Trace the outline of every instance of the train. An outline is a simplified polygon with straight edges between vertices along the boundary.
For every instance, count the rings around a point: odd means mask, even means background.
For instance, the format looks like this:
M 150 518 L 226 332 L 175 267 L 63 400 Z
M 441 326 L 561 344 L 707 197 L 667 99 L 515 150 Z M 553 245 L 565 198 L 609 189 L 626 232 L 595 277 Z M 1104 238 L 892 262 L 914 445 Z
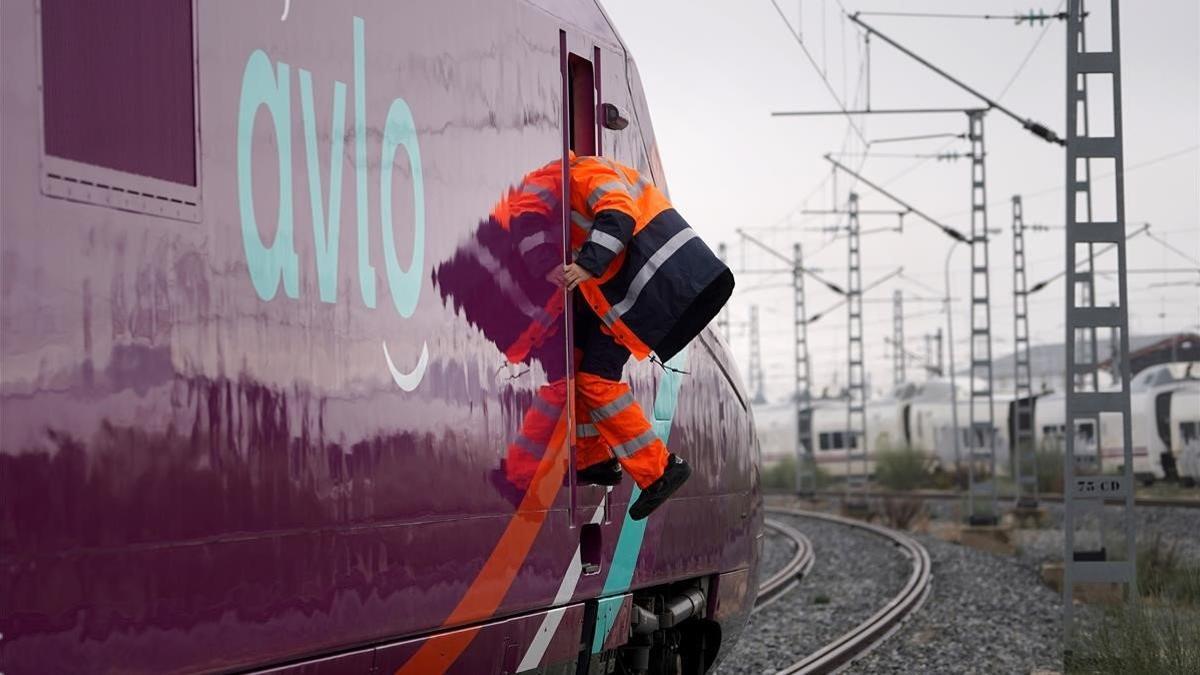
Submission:
M 987 442 L 985 433 L 970 434 L 970 406 L 963 384 L 957 401 L 959 456 L 955 455 L 952 386 L 946 379 L 932 378 L 926 381 L 900 383 L 886 396 L 868 401 L 864 408 L 867 425 L 865 450 L 858 447 L 860 434 L 849 434 L 846 400 L 828 399 L 815 401 L 810 409 L 814 460 L 828 475 L 843 476 L 848 472 L 873 474 L 879 450 L 916 449 L 928 454 L 932 469 L 950 469 L 966 463 L 970 448 Z M 1200 462 L 1188 448 L 1196 443 L 1196 420 L 1200 415 L 1196 397 L 1200 394 L 1200 362 L 1153 364 L 1131 377 L 1130 386 L 1134 477 L 1146 485 L 1167 478 L 1191 484 L 1200 476 Z M 1097 420 L 1080 421 L 1075 431 L 1077 459 L 1105 471 L 1123 465 L 1123 430 L 1119 417 L 1105 414 Z M 1033 413 L 1029 433 L 1036 449 L 1061 448 L 1065 432 L 1065 401 L 1063 393 L 1051 391 L 1033 395 L 1028 403 Z M 997 394 L 991 412 L 997 473 L 1010 473 L 1017 430 L 1016 397 Z M 975 411 L 981 421 L 989 412 L 983 406 Z
M 493 209 L 533 170 L 565 162 L 571 152 L 612 157 L 667 190 L 638 69 L 606 13 L 592 0 L 265 2 L 8 0 L 1 5 L 0 162 L 0 671 L 9 673 L 269 671 L 275 673 L 698 673 L 712 668 L 738 643 L 755 600 L 763 522 L 758 443 L 746 393 L 726 342 L 710 327 L 669 363 L 630 362 L 625 375 L 658 434 L 695 469 L 689 482 L 646 521 L 630 520 L 631 480 L 611 489 L 579 483 L 575 476 L 571 302 L 562 287 L 531 273 Z M 533 224 L 560 266 L 568 260 L 568 212 L 560 208 Z M 532 465 L 513 462 L 517 446 L 534 458 Z

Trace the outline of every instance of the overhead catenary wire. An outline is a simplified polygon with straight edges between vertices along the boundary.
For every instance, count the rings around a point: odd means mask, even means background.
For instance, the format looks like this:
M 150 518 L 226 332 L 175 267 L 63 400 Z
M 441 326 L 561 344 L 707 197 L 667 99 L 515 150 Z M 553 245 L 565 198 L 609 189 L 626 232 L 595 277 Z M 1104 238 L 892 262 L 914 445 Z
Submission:
M 872 145 L 885 143 L 914 141 L 941 138 L 966 139 L 966 134 L 945 132 L 947 133 L 936 133 L 882 138 L 869 141 Z
M 940 152 L 938 153 L 869 153 L 870 157 L 875 158 L 898 159 L 915 159 L 920 158 L 935 159 L 941 161 L 951 161 L 970 157 L 969 154 L 954 152 Z M 869 155 L 867 153 L 836 153 L 836 156 L 850 158 Z
M 801 266 L 797 266 L 794 260 L 776 251 L 766 244 L 738 229 L 737 232 L 743 239 L 749 241 L 765 251 L 769 254 L 791 265 L 793 269 L 799 268 L 801 271 L 839 295 L 845 295 L 845 291 L 838 285 L 823 278 L 814 272 L 809 268 Z
M 904 267 L 898 267 L 896 270 L 881 277 L 875 281 L 861 288 L 860 293 L 864 293 L 882 284 L 888 280 L 895 277 L 903 272 Z M 809 324 L 816 322 L 823 316 L 847 303 L 847 297 L 844 295 L 842 299 L 825 309 L 810 316 L 806 322 Z
M 994 109 L 1018 122 L 1022 127 L 1046 141 L 1060 145 L 1065 145 L 1065 140 L 1058 136 L 1055 132 L 1044 125 L 1028 118 L 1022 118 L 1014 112 L 997 101 L 990 98 L 969 85 L 948 73 L 874 28 L 860 19 L 857 14 L 852 14 L 849 18 L 853 22 L 861 26 L 869 33 L 877 36 L 900 51 L 987 104 L 989 109 Z
M 861 182 L 894 202 L 903 206 L 922 219 L 938 228 L 953 239 L 960 242 L 967 242 L 968 238 L 956 229 L 940 222 L 929 216 L 922 211 L 889 192 L 881 186 L 875 184 L 833 159 L 830 155 L 826 154 L 825 159 L 833 164 L 841 170 L 854 176 Z
M 1033 56 L 1052 24 L 1046 23 L 1031 47 L 1017 68 L 996 98 L 998 101 L 1002 100 L 1021 74 Z M 1065 4 L 1066 0 L 1061 0 L 1055 11 L 1056 14 L 1060 12 Z
M 1024 14 L 981 14 L 959 13 L 909 12 L 883 11 L 862 11 L 855 14 L 866 16 L 879 16 L 909 18 L 969 19 L 980 20 L 1010 20 L 1019 24 L 1023 22 L 1045 24 L 1052 20 L 1065 20 L 1068 14 L 1056 10 L 1053 14 L 1042 11 L 1035 12 L 1031 10 Z
M 1012 86 L 1023 71 L 1048 31 L 1051 24 L 1047 24 L 1043 29 L 1021 63 L 1011 76 L 1005 86 L 997 96 L 996 101 L 1002 101 Z M 887 186 L 909 174 L 929 162 L 931 158 L 922 158 L 909 166 L 883 181 L 882 185 Z M 956 139 L 953 138 L 934 151 L 940 153 L 953 144 Z M 1061 0 L 1055 11 L 1061 11 L 1065 4 L 1065 0 Z M 958 138 L 965 138 L 965 134 L 959 134 Z
M 1062 270 L 1056 274 L 1030 287 L 1027 294 L 1032 294 L 1044 289 L 1047 285 L 1064 276 L 1067 274 L 1067 270 Z M 1147 223 L 1125 237 L 1125 241 L 1128 241 L 1139 235 L 1144 233 L 1150 228 Z M 1095 253 L 1096 257 L 1116 248 L 1118 244 L 1110 244 Z M 1078 269 L 1087 263 L 1087 259 L 1076 264 L 1076 269 Z
M 769 0 L 776 10 L 801 49 L 806 58 L 818 74 L 826 89 L 840 108 L 845 112 L 846 106 L 829 81 L 826 75 L 818 65 L 799 34 L 791 25 L 783 11 L 776 0 Z M 847 115 L 846 119 L 858 137 L 865 143 L 866 139 L 862 131 L 854 122 L 852 118 Z
M 1123 175 L 1127 175 L 1133 171 L 1152 166 L 1179 156 L 1200 150 L 1200 144 L 1195 144 L 1132 164 L 1124 165 Z M 1050 194 L 1061 194 L 1064 189 L 1064 183 L 1059 183 L 1052 186 L 1029 192 L 1022 192 L 1022 198 L 1026 201 L 1035 197 L 1040 197 Z M 942 218 L 948 218 L 969 213 L 969 208 L 944 213 L 939 216 Z M 990 208 L 1009 203 L 1009 199 L 1005 198 L 989 202 L 986 206 Z M 1092 174 L 1091 179 L 1110 177 L 1116 174 L 1114 170 L 1109 172 Z
M 1162 239 L 1155 236 L 1153 232 L 1147 231 L 1146 235 L 1150 240 L 1154 241 L 1188 261 L 1200 267 L 1200 261 Z

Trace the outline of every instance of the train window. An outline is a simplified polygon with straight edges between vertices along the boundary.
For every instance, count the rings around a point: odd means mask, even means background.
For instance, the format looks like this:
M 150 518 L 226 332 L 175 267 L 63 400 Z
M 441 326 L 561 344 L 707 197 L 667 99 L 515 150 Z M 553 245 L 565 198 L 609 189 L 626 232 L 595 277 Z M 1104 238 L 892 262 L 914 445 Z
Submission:
M 1077 430 L 1076 437 L 1091 442 L 1095 437 L 1095 431 L 1094 424 L 1090 422 L 1082 422 L 1078 425 Z
M 43 142 L 43 189 L 51 195 L 175 217 L 191 217 L 198 203 L 194 48 L 192 0 L 128 0 L 118 3 L 97 3 L 86 0 L 42 0 L 40 17 Z
M 595 90 L 594 68 L 590 61 L 571 53 L 568 58 L 569 114 L 568 128 L 570 149 L 579 155 L 596 155 Z
M 829 433 L 825 432 L 821 432 L 819 435 L 819 450 L 830 450 L 830 442 Z
M 1200 423 L 1196 422 L 1182 422 L 1180 425 L 1180 431 L 1183 443 L 1187 444 L 1200 439 Z

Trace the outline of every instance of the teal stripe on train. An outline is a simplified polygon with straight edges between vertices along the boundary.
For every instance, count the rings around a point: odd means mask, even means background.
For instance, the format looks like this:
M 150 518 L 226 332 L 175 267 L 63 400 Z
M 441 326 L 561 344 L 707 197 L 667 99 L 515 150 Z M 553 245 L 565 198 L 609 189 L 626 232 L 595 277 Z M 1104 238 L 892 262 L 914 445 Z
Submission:
M 636 522 L 630 518 L 627 509 L 610 568 L 602 592 L 603 596 L 623 593 L 629 589 L 643 542 L 647 518 Z M 685 348 L 666 363 L 669 369 L 665 369 L 660 380 L 654 403 L 652 424 L 655 432 L 664 443 L 668 442 L 682 381 L 682 371 L 686 363 L 687 349 Z M 599 653 L 616 617 L 615 612 L 598 612 L 596 630 L 594 636 L 592 652 Z M 635 502 L 641 491 L 635 484 L 629 500 L 630 506 Z M 606 606 L 602 599 L 601 607 Z

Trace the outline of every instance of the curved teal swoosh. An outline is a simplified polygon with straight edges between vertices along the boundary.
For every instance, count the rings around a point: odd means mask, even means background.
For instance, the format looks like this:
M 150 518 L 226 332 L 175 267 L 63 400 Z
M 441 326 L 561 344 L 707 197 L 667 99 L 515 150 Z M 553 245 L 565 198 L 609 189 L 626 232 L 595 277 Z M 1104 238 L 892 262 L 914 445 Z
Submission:
M 624 592 L 629 589 L 643 542 L 647 519 L 636 521 L 630 518 L 627 508 L 614 554 L 601 594 L 607 596 Z M 683 371 L 688 350 L 684 349 L 667 362 L 659 384 L 654 403 L 652 424 L 655 432 L 664 443 L 668 442 L 682 382 Z M 616 617 L 616 612 L 600 612 L 597 617 L 597 623 L 592 652 L 597 653 L 604 643 Z M 641 491 L 635 484 L 629 500 L 629 506 L 635 502 Z

